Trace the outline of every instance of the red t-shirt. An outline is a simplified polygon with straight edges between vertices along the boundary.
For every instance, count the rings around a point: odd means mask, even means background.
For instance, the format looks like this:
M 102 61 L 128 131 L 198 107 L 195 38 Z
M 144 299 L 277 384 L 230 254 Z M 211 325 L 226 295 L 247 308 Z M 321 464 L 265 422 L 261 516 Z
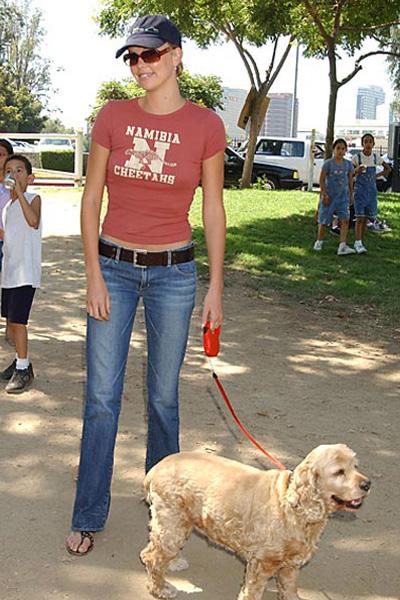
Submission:
M 202 161 L 225 149 L 226 141 L 224 126 L 219 116 L 212 111 L 187 101 L 183 107 L 173 113 L 165 115 L 155 115 L 142 111 L 136 98 L 131 100 L 121 100 L 109 101 L 98 114 L 92 133 L 92 140 L 110 150 L 106 181 L 109 197 L 108 209 L 102 228 L 103 234 L 131 243 L 154 244 L 170 243 L 191 238 L 191 230 L 188 220 L 188 214 L 195 190 L 199 183 Z

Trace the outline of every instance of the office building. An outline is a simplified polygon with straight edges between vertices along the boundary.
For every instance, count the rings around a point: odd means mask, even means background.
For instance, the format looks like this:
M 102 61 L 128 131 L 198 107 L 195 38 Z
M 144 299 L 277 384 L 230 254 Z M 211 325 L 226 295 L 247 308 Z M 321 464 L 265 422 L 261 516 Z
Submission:
M 227 135 L 230 140 L 236 142 L 245 140 L 247 136 L 247 132 L 236 125 L 241 111 L 245 102 L 249 90 L 231 88 L 227 88 L 223 87 L 223 109 L 217 109 L 217 112 L 221 117 L 225 125 Z
M 365 120 L 376 120 L 377 116 L 377 107 L 385 102 L 385 93 L 382 87 L 373 85 L 358 88 L 356 112 L 356 119 Z
M 292 135 L 292 117 L 293 93 L 269 93 L 270 102 L 264 123 L 259 134 L 262 135 L 272 137 L 287 137 Z M 294 137 L 297 136 L 298 105 L 298 100 L 296 99 L 294 121 Z

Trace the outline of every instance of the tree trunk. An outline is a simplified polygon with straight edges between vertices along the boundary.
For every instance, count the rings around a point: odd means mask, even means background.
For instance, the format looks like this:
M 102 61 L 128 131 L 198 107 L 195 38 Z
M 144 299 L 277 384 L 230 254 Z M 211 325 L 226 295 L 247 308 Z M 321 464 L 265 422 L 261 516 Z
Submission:
M 328 55 L 330 66 L 329 74 L 330 84 L 329 106 L 327 122 L 325 145 L 325 159 L 332 157 L 332 146 L 334 139 L 334 134 L 336 110 L 338 91 L 340 86 L 337 80 L 335 48 L 334 44 L 328 49 Z
M 264 119 L 263 103 L 266 93 L 263 85 L 260 90 L 257 91 L 252 104 L 250 112 L 250 124 L 249 141 L 246 150 L 246 154 L 240 186 L 240 189 L 248 188 L 252 182 L 252 176 L 253 164 L 258 135 L 262 126 Z

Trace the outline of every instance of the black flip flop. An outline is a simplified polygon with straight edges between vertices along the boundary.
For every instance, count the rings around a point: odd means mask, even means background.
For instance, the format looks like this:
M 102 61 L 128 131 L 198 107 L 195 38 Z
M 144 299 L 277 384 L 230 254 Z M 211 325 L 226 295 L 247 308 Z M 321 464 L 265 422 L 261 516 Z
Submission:
M 94 539 L 93 534 L 87 531 L 80 531 L 81 539 L 80 543 L 77 549 L 78 550 L 72 550 L 67 544 L 66 546 L 67 552 L 75 556 L 84 556 L 86 555 L 93 549 L 94 545 Z M 85 552 L 80 552 L 79 549 L 82 545 L 84 541 L 87 537 L 90 541 L 90 544 Z

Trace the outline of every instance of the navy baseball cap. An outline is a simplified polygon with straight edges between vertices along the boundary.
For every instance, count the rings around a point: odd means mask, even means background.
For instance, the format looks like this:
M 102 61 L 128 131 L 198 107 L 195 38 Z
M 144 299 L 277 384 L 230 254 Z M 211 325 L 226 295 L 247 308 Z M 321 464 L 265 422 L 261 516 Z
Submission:
M 116 52 L 116 58 L 119 58 L 123 52 L 131 46 L 135 46 L 147 48 L 157 48 L 167 42 L 176 47 L 181 47 L 182 43 L 181 39 L 181 35 L 175 24 L 163 15 L 147 15 L 137 19 L 133 25 L 123 47 Z

